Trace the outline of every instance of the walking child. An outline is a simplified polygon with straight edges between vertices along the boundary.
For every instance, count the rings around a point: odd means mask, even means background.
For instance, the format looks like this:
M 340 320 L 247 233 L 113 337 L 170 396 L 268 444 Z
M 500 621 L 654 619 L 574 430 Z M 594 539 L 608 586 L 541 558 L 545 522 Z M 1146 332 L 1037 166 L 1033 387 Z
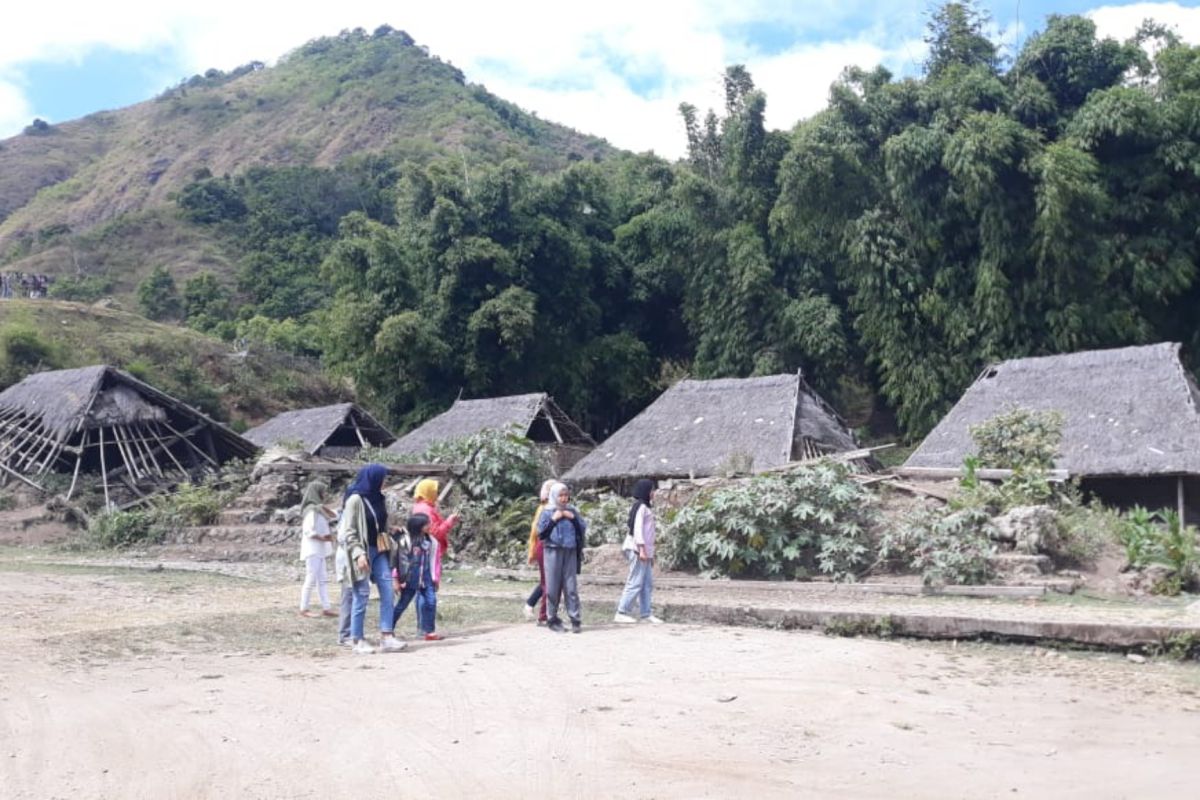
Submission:
M 414 513 L 406 522 L 406 531 L 397 542 L 392 563 L 392 573 L 394 588 L 399 597 L 394 612 L 393 627 L 397 626 L 401 616 L 413 600 L 417 598 L 418 631 L 426 641 L 437 641 L 444 638 L 435 632 L 437 599 L 434 587 L 432 568 L 436 554 L 436 543 L 429 534 L 430 521 L 428 516 Z
M 635 623 L 639 620 L 657 625 L 663 621 L 652 614 L 651 606 L 653 585 L 653 564 L 655 552 L 655 520 L 652 508 L 655 486 L 652 480 L 642 479 L 635 483 L 633 494 L 635 498 L 628 517 L 627 532 L 622 549 L 630 566 L 626 584 L 618 604 L 614 621 L 618 623 Z M 636 620 L 631 614 L 634 600 L 639 602 L 639 616 Z

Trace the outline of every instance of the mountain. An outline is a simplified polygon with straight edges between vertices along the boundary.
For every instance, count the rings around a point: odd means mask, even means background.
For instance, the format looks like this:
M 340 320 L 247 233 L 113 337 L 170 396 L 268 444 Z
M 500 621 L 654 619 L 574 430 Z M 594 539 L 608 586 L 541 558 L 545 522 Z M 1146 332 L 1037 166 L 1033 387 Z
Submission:
M 228 344 L 195 331 L 154 322 L 119 309 L 50 300 L 9 300 L 0 303 L 0 389 L 35 371 L 103 364 L 118 366 L 218 418 L 232 422 L 237 428 L 252 426 L 284 410 L 339 402 L 353 397 L 346 388 L 325 377 L 312 361 L 257 347 L 235 353 Z
M 603 158 L 614 151 L 606 142 L 539 119 L 466 80 L 462 72 L 419 47 L 406 33 L 383 26 L 372 34 L 359 30 L 308 42 L 269 68 L 255 62 L 226 73 L 211 69 L 141 104 L 56 125 L 34 124 L 24 133 L 0 143 L 0 256 L 11 263 L 39 250 L 66 234 L 79 233 L 124 215 L 151 212 L 167 205 L 173 195 L 200 176 L 236 174 L 252 167 L 333 166 L 363 154 L 383 154 L 394 160 L 424 161 L 447 154 L 468 164 L 516 158 L 540 171 L 554 170 L 572 161 Z

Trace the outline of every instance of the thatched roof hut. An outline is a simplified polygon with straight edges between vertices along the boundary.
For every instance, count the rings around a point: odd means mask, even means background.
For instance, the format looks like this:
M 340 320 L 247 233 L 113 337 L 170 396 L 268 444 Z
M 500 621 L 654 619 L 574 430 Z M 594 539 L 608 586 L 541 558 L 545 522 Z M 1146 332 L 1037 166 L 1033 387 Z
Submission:
M 364 447 L 386 447 L 396 440 L 394 434 L 363 409 L 354 403 L 342 403 L 328 406 L 283 412 L 244 434 L 245 438 L 257 445 L 264 448 L 280 443 L 298 443 L 307 454 L 338 458 L 354 458 Z
M 859 449 L 841 417 L 810 388 L 798 373 L 754 378 L 680 381 L 571 469 L 565 478 L 580 482 L 610 482 L 636 478 L 706 477 L 727 472 L 758 472 L 807 458 Z
M 547 393 L 532 393 L 521 395 L 456 401 L 448 410 L 406 434 L 388 448 L 392 452 L 414 456 L 424 453 L 432 444 L 470 437 L 485 430 L 509 431 L 530 439 L 552 451 L 558 469 L 564 470 L 596 446 L 594 440 L 563 412 Z
M 1036 411 L 1059 411 L 1064 417 L 1063 435 L 1056 467 L 1067 471 L 1072 478 L 1090 479 L 1096 489 L 1114 489 L 1117 481 L 1129 486 L 1129 479 L 1168 478 L 1160 488 L 1143 482 L 1136 490 L 1143 495 L 1140 501 L 1153 505 L 1176 505 L 1185 482 L 1173 479 L 1200 475 L 1200 391 L 1180 360 L 1179 343 L 1158 344 L 1006 361 L 985 369 L 907 461 L 904 468 L 957 469 L 976 449 L 969 429 L 1015 407 Z
M 139 495 L 143 488 L 198 475 L 231 459 L 253 456 L 257 449 L 252 443 L 195 409 L 116 368 L 104 365 L 34 374 L 0 393 L 0 472 L 41 489 L 40 479 L 50 472 L 73 472 L 70 496 L 81 471 L 101 473 L 107 500 L 109 482 L 118 479 Z

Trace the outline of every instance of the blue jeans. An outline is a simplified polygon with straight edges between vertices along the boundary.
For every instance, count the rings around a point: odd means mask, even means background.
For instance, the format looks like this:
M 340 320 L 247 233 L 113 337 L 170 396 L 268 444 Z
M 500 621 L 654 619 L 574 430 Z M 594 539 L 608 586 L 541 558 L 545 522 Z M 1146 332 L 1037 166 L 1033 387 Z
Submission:
M 630 569 L 625 587 L 617 607 L 618 613 L 628 615 L 634 599 L 639 599 L 640 611 L 640 617 L 644 619 L 651 615 L 651 602 L 653 586 L 652 567 L 652 561 L 641 561 L 635 551 L 626 551 L 626 557 L 630 564 Z
M 394 613 L 393 625 L 397 624 L 401 616 L 412 601 L 416 599 L 417 626 L 419 634 L 426 634 L 435 632 L 436 618 L 437 595 L 432 586 L 418 587 L 415 582 L 409 582 L 401 591 Z
M 369 600 L 370 582 L 375 582 L 380 598 L 380 610 L 379 629 L 382 634 L 391 634 L 393 629 L 393 616 L 384 610 L 391 609 L 394 605 L 390 566 L 387 552 L 381 553 L 371 546 L 368 551 L 368 556 L 371 573 L 370 579 L 354 582 L 351 621 L 351 636 L 353 640 L 363 639 L 366 608 Z

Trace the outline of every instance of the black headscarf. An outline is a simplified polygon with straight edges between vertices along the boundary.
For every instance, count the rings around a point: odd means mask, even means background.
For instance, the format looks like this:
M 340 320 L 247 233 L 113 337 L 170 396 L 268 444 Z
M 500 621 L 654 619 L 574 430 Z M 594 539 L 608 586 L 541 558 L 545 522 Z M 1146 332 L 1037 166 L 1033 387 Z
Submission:
M 366 515 L 369 539 L 372 545 L 376 544 L 379 530 L 387 530 L 387 507 L 382 492 L 382 487 L 388 472 L 387 468 L 380 464 L 369 464 L 361 469 L 345 492 L 344 500 L 357 493 L 368 507 Z
M 643 504 L 647 507 L 651 507 L 651 495 L 655 489 L 655 482 L 650 479 L 643 478 L 638 480 L 634 485 L 632 494 L 635 499 L 630 511 L 627 524 L 628 531 L 632 536 L 637 515 L 639 509 Z
M 408 532 L 414 537 L 424 534 L 426 526 L 431 522 L 429 516 L 425 514 L 414 514 L 409 516 L 406 522 L 406 527 Z

